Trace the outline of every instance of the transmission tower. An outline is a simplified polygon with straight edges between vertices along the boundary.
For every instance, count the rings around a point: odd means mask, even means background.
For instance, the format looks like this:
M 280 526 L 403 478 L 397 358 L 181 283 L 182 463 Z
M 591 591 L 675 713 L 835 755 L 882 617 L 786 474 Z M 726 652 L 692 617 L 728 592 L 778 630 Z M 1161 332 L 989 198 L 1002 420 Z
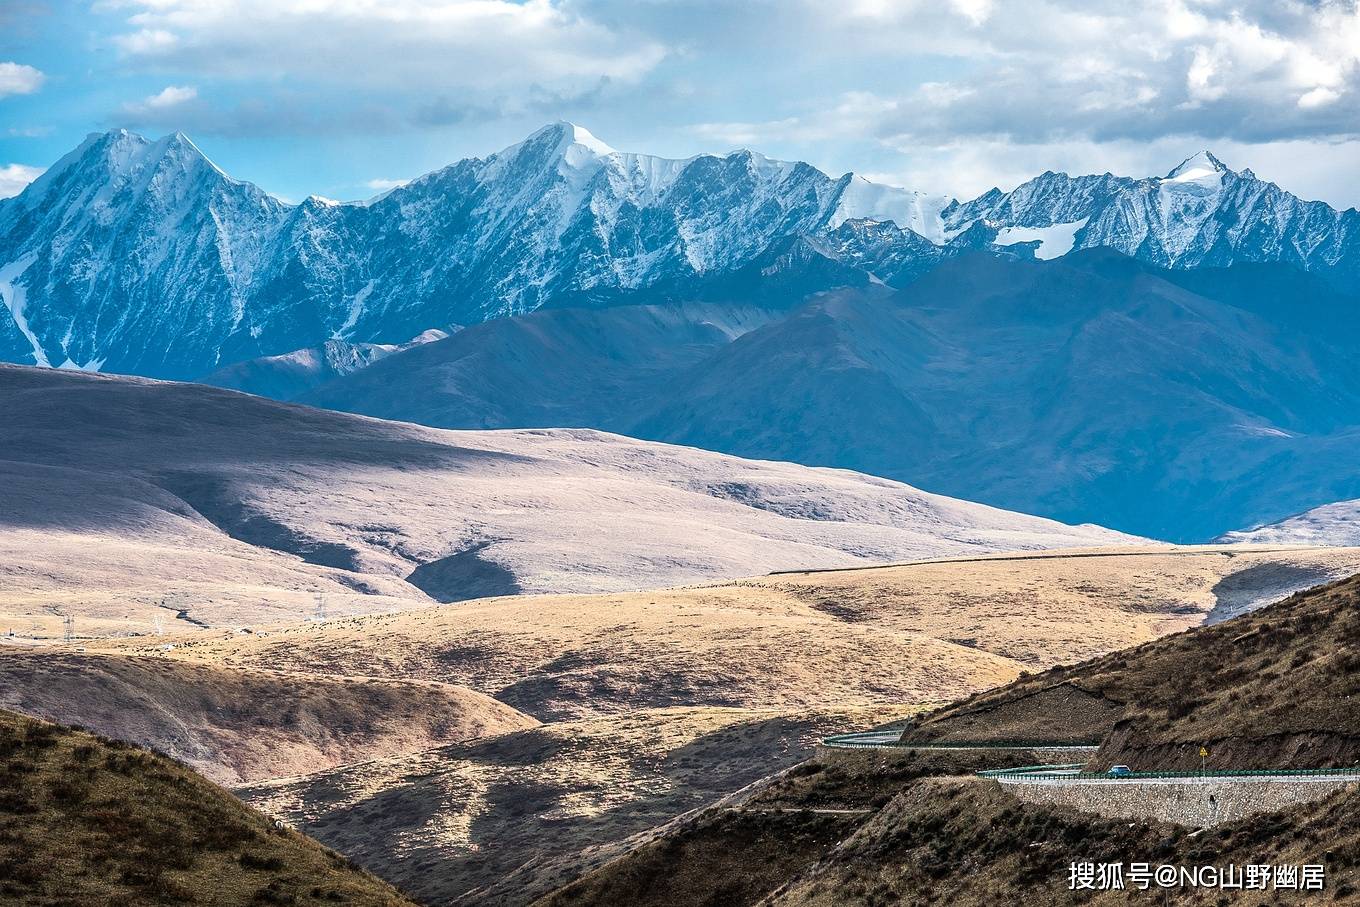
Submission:
M 63 614 L 64 634 L 64 642 L 68 644 L 72 643 L 74 637 L 73 628 L 73 617 L 70 613 Z

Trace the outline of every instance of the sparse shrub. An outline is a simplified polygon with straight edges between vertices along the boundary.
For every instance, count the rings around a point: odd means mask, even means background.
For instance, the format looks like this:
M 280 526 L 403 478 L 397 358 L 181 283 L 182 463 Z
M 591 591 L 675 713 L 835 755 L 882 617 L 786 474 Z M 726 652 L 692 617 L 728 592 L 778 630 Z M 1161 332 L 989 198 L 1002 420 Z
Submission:
M 1166 703 L 1166 718 L 1171 721 L 1177 721 L 1190 715 L 1201 703 L 1195 699 L 1178 693 L 1172 696 Z
M 38 749 L 47 749 L 55 746 L 60 735 L 58 728 L 52 725 L 35 723 L 29 725 L 26 730 L 24 742 L 26 746 Z
M 66 807 L 75 806 L 83 802 L 88 798 L 90 790 L 87 785 L 67 779 L 57 779 L 49 784 L 49 795 L 56 804 Z
M 27 815 L 37 812 L 38 808 L 31 794 L 22 783 L 11 783 L 0 789 L 0 813 L 8 813 L 19 816 Z M 20 775 L 33 771 L 33 766 L 26 766 L 24 771 L 15 771 L 15 766 L 11 763 L 7 768 L 6 774 L 13 775 Z
M 256 891 L 252 898 L 252 903 L 273 904 L 295 904 L 297 901 L 295 896 L 285 891 L 279 880 L 275 880 Z
M 255 870 L 277 871 L 284 868 L 284 861 L 279 857 L 272 855 L 260 855 L 247 851 L 243 851 L 237 859 L 242 867 Z

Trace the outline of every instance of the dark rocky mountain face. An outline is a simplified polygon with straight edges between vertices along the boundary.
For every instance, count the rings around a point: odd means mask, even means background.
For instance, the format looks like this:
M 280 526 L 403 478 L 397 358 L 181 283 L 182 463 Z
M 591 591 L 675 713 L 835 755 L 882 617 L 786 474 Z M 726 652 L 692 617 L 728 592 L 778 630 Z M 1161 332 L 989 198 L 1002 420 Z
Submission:
M 791 312 L 711 306 L 546 311 L 483 323 L 445 340 L 395 355 L 301 396 L 312 404 L 445 427 L 586 426 L 747 456 L 851 468 L 1070 522 L 1096 521 L 1142 535 L 1181 540 L 1202 539 L 1332 500 L 1360 496 L 1352 445 L 1360 432 L 1360 369 L 1352 353 L 1360 339 L 1356 301 L 1295 270 L 1262 264 L 1188 273 L 1154 268 L 1109 251 L 1093 250 L 1050 262 L 1013 261 L 977 254 L 946 263 L 901 291 L 875 288 L 826 294 Z

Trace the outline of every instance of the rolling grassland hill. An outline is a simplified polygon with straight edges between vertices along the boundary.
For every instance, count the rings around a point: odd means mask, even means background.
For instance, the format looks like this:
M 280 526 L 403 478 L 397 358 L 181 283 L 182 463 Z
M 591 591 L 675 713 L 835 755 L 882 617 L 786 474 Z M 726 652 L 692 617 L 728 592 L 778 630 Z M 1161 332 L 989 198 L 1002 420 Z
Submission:
M 1360 552 L 1353 550 L 1236 548 L 1053 551 L 894 567 L 760 577 L 711 586 L 592 596 L 520 596 L 238 633 L 203 632 L 152 639 L 109 639 L 88 644 L 106 656 L 300 677 L 380 677 L 462 684 L 547 723 L 541 726 L 250 785 L 242 795 L 434 904 L 525 904 L 648 839 L 678 814 L 698 810 L 810 754 L 817 735 L 905 718 L 922 704 L 1003 684 L 1020 676 L 1199 625 L 1221 610 L 1240 608 L 1360 570 Z
M 410 611 L 283 626 L 250 634 L 210 632 L 89 642 L 92 650 L 240 669 L 458 683 L 546 721 L 676 705 L 789 708 L 942 700 L 998 684 L 1016 675 L 1095 656 L 1199 625 L 1223 610 L 1254 605 L 1360 571 L 1360 549 L 1265 549 L 1204 547 L 1089 550 L 1001 556 L 868 569 L 776 575 L 713 585 L 605 595 L 513 596 Z
M 155 631 L 158 625 L 247 627 L 317 616 L 377 612 L 512 593 L 611 591 L 726 579 L 766 570 L 880 563 L 940 555 L 1137 542 L 1095 526 L 1072 526 L 947 498 L 867 475 L 737 458 L 588 431 L 449 432 L 288 405 L 211 387 L 0 365 L 0 396 L 6 404 L 6 430 L 0 437 L 0 474 L 8 491 L 0 503 L 0 629 L 21 637 L 60 638 L 68 614 L 78 637 Z

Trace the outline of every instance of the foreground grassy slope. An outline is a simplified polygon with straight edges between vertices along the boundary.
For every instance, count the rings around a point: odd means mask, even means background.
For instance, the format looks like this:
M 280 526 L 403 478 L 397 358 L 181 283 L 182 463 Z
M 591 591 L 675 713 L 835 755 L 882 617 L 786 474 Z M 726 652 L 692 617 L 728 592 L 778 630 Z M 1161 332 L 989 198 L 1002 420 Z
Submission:
M 1208 747 L 1210 768 L 1340 767 L 1360 763 L 1360 615 L 1360 576 L 1295 595 L 1266 609 L 1217 625 L 1174 635 L 1070 667 L 1057 667 L 942 709 L 906 731 L 903 739 L 1049 739 L 1060 737 L 1105 741 L 1093 764 L 1101 769 L 1117 762 L 1150 768 L 1197 768 L 1199 747 Z
M 1040 905 L 1157 903 L 1210 905 L 1302 903 L 1356 904 L 1360 869 L 1360 799 L 1353 790 L 1291 811 L 1261 815 L 1201 832 L 1175 826 L 1103 818 L 1069 810 L 1020 804 L 993 783 L 974 779 L 929 778 L 901 793 L 816 865 L 790 881 L 768 901 L 771 907 L 836 907 L 877 904 L 925 906 L 941 904 L 980 907 L 1008 904 Z M 1067 890 L 1070 864 L 1089 861 L 1098 863 L 1133 862 L 1190 866 L 1325 864 L 1326 892 L 1226 892 L 1213 889 L 1171 889 L 1164 892 L 1112 891 L 1095 894 Z
M 1323 895 L 1269 891 L 1241 903 L 1360 903 L 1360 795 L 1352 789 L 1283 813 L 1265 814 L 1200 832 L 1176 826 L 1101 818 L 1072 810 L 1020 803 L 994 783 L 970 776 L 978 769 L 1030 758 L 1023 754 L 931 754 L 921 751 L 896 754 L 860 753 L 804 763 L 733 808 L 709 809 L 540 900 L 536 907 L 749 907 L 866 907 L 956 905 L 974 907 L 1144 903 L 1227 905 L 1218 890 L 1090 893 L 1068 891 L 1068 866 L 1077 861 L 1196 865 L 1325 863 L 1328 887 Z
M 275 828 L 272 821 L 186 768 L 164 757 L 78 731 L 0 710 L 0 903 L 35 907 L 39 905 L 294 904 L 410 905 L 396 891 L 299 833 Z

